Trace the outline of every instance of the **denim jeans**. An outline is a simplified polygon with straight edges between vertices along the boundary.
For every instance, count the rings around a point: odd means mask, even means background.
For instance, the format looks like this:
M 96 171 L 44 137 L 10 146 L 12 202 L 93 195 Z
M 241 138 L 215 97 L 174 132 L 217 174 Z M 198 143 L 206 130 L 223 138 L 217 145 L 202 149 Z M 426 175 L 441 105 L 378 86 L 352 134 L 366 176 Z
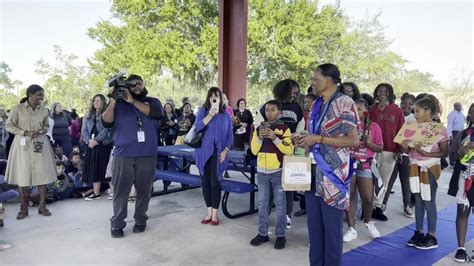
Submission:
M 423 224 L 425 212 L 426 209 L 427 216 L 428 232 L 434 234 L 436 231 L 437 218 L 436 195 L 437 189 L 438 187 L 437 182 L 433 174 L 429 170 L 428 172 L 430 183 L 431 201 L 426 201 L 422 200 L 420 193 L 414 193 L 415 197 L 415 209 L 416 229 L 419 231 L 423 231 Z
M 258 173 L 257 180 L 259 200 L 258 217 L 258 231 L 261 236 L 268 236 L 268 230 L 269 204 L 270 191 L 273 191 L 274 199 L 276 207 L 277 222 L 276 231 L 276 237 L 285 237 L 286 221 L 286 196 L 285 192 L 282 187 L 281 182 L 281 171 L 272 174 Z
M 8 200 L 16 197 L 20 195 L 19 194 L 16 190 L 7 190 L 9 191 L 1 192 L 0 190 L 0 203 L 5 202 Z

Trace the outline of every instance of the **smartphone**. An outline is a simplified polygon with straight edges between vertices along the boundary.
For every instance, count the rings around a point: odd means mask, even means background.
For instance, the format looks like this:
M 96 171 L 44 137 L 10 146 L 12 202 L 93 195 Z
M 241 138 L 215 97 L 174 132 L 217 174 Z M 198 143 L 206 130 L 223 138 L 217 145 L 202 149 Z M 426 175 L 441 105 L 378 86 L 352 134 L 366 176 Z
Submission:
M 213 99 L 211 102 L 211 108 L 216 110 L 217 112 L 219 109 L 219 105 L 217 99 Z
M 271 126 L 272 125 L 268 122 L 265 121 L 261 123 L 261 127 L 264 128 L 270 128 Z

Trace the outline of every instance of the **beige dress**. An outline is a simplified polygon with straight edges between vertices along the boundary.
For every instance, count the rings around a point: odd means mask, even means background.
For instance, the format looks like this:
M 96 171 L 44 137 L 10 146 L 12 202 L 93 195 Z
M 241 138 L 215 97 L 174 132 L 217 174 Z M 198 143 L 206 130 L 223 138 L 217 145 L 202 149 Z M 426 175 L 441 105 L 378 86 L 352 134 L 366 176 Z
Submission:
M 42 185 L 48 184 L 54 182 L 57 178 L 53 153 L 51 146 L 47 137 L 42 135 L 33 140 L 30 137 L 24 136 L 24 132 L 33 130 L 48 129 L 49 125 L 48 118 L 48 110 L 42 106 L 37 106 L 34 111 L 27 102 L 19 105 L 12 108 L 6 124 L 7 131 L 15 135 L 10 151 L 6 172 L 6 181 L 10 184 L 16 184 L 22 187 Z M 42 142 L 43 147 L 41 153 L 38 148 Z

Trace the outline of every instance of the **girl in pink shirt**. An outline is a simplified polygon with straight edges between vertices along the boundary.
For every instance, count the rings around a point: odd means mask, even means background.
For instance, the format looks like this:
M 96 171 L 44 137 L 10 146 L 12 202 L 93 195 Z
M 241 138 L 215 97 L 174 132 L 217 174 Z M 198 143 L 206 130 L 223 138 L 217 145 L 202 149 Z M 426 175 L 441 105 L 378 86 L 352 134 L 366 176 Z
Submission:
M 382 131 L 378 124 L 372 121 L 369 116 L 367 103 L 363 98 L 356 101 L 357 110 L 361 122 L 358 127 L 360 142 L 359 147 L 351 151 L 351 156 L 354 161 L 354 176 L 351 181 L 350 194 L 350 203 L 349 207 L 346 211 L 347 216 L 348 228 L 343 237 L 344 242 L 349 242 L 357 238 L 357 232 L 354 226 L 355 222 L 356 200 L 356 185 L 362 201 L 362 205 L 365 227 L 368 229 L 370 237 L 375 238 L 380 237 L 380 233 L 376 228 L 371 218 L 372 218 L 374 191 L 374 186 L 372 178 L 372 174 L 371 165 L 376 152 L 382 152 L 383 146 Z

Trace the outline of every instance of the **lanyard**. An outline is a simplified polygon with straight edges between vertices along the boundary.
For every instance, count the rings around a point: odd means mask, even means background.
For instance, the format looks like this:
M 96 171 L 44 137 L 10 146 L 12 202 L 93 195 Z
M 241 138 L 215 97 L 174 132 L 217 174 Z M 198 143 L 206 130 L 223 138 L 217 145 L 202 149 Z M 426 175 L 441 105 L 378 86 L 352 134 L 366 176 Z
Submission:
M 137 111 L 135 106 L 132 106 L 133 109 L 137 117 L 137 126 L 139 129 L 139 131 L 143 131 L 143 125 L 140 114 Z
M 323 102 L 323 97 L 321 96 L 314 102 L 311 115 L 311 119 L 310 123 L 313 125 L 310 128 L 312 132 L 309 133 L 315 134 L 319 134 L 321 129 L 322 123 L 324 119 L 325 115 L 329 108 L 332 102 L 336 97 L 338 93 L 337 90 L 331 97 L 327 103 L 325 105 Z M 321 113 L 321 111 L 322 106 L 323 107 L 323 111 Z

